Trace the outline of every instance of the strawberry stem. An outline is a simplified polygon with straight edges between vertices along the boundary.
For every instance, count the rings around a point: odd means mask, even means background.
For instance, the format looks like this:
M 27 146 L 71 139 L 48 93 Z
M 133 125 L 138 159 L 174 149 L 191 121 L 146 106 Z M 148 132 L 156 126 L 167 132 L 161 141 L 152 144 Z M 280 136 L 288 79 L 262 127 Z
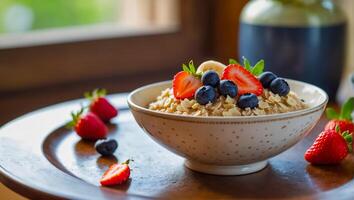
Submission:
M 83 107 L 81 107 L 80 110 L 75 113 L 76 112 L 71 112 L 71 114 L 72 120 L 66 124 L 66 128 L 68 129 L 72 129 L 78 122 L 81 116 L 84 111 L 85 108 Z
M 135 161 L 133 159 L 129 159 L 125 161 L 120 164 L 125 164 L 129 165 L 129 163 Z

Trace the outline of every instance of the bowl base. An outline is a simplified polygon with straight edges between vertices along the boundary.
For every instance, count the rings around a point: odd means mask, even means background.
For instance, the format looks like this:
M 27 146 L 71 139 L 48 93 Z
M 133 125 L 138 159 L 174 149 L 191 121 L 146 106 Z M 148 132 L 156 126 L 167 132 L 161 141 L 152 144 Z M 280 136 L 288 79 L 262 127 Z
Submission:
M 243 165 L 228 165 L 230 166 L 224 165 L 225 166 L 219 165 L 213 165 L 205 164 L 189 160 L 186 160 L 184 164 L 188 168 L 195 171 L 209 174 L 218 175 L 241 175 L 253 173 L 261 170 L 267 166 L 267 160 L 259 162 Z

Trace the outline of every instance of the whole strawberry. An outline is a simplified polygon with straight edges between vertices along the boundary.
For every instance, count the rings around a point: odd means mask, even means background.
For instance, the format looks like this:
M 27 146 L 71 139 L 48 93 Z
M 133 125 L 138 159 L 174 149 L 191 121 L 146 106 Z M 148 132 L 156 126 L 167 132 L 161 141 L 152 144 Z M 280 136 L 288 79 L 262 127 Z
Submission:
M 350 133 L 354 133 L 354 125 L 352 121 L 352 118 L 351 113 L 353 112 L 354 108 L 354 97 L 352 97 L 347 100 L 343 105 L 341 109 L 340 113 L 338 113 L 332 108 L 327 108 L 326 111 L 327 118 L 331 119 L 327 124 L 325 127 L 325 130 L 335 130 L 337 125 L 342 133 L 343 132 L 347 131 Z
M 118 110 L 105 98 L 106 94 L 106 90 L 104 89 L 96 89 L 92 92 L 87 92 L 85 93 L 85 97 L 90 100 L 89 110 L 97 115 L 101 120 L 105 122 L 109 122 L 110 120 L 118 115 Z
M 130 160 L 128 160 L 124 162 L 119 164 L 117 163 L 112 165 L 103 175 L 100 181 L 100 184 L 104 186 L 108 186 L 121 184 L 128 180 L 128 179 L 130 175 L 130 169 L 129 164 Z
M 101 119 L 97 117 L 94 113 L 88 112 L 87 114 L 83 114 L 83 110 L 82 108 L 79 112 L 75 113 L 71 113 L 72 117 L 72 121 L 67 124 L 68 129 L 69 128 L 74 128 L 75 131 L 81 138 L 91 140 L 96 140 L 106 138 L 108 131 L 107 127 L 105 125 L 101 120 Z
M 312 164 L 319 165 L 338 164 L 345 158 L 349 151 L 347 141 L 343 138 L 344 134 L 347 139 L 348 137 L 348 132 L 343 132 L 343 136 L 338 132 L 338 126 L 337 131 L 334 130 L 325 130 L 321 133 L 319 135 L 316 139 L 312 146 L 307 150 L 304 156 L 306 160 Z

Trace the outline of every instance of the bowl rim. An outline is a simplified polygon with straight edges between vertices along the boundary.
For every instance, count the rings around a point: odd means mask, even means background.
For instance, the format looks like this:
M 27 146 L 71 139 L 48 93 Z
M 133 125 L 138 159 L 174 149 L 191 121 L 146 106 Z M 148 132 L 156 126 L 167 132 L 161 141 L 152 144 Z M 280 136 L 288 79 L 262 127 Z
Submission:
M 275 119 L 286 118 L 292 118 L 307 115 L 318 111 L 322 109 L 327 105 L 329 97 L 325 91 L 317 86 L 309 83 L 304 82 L 286 78 L 285 80 L 288 81 L 293 82 L 297 84 L 308 85 L 314 88 L 319 91 L 321 95 L 325 97 L 322 102 L 315 106 L 300 110 L 283 113 L 271 114 L 269 115 L 251 116 L 202 116 L 182 115 L 178 114 L 161 112 L 148 109 L 137 104 L 133 102 L 132 97 L 135 94 L 148 88 L 169 83 L 171 83 L 171 80 L 163 81 L 150 84 L 140 87 L 130 92 L 127 98 L 127 101 L 130 109 L 133 110 L 145 113 L 146 114 L 169 119 L 178 119 L 184 121 L 201 121 L 199 120 L 213 121 L 267 121 Z

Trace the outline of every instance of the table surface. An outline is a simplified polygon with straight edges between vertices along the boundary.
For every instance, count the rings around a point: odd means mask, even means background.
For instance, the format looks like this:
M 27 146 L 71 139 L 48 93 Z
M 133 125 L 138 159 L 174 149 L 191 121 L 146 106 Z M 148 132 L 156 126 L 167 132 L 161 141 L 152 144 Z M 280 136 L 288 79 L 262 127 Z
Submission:
M 313 166 L 306 163 L 303 158 L 304 153 L 326 122 L 323 117 L 309 136 L 287 151 L 271 159 L 268 166 L 263 170 L 257 173 L 241 176 L 219 176 L 203 174 L 191 171 L 183 166 L 183 159 L 160 146 L 147 137 L 135 122 L 126 107 L 125 95 L 116 95 L 111 97 L 115 105 L 122 108 L 119 116 L 110 127 L 110 137 L 115 138 L 119 141 L 119 147 L 114 157 L 100 157 L 93 148 L 93 143 L 81 140 L 76 134 L 61 127 L 69 118 L 70 111 L 78 109 L 81 100 L 68 102 L 46 108 L 30 113 L 7 124 L 0 131 L 0 163 L 1 181 L 9 187 L 25 196 L 32 198 L 71 198 L 94 199 L 110 199 L 118 197 L 133 198 L 193 198 L 197 199 L 214 198 L 254 198 L 311 199 L 315 198 L 326 199 L 333 199 L 340 195 L 344 199 L 352 199 L 354 195 L 354 156 L 350 155 L 339 166 Z M 98 181 L 103 172 L 113 163 L 122 161 L 128 158 L 133 158 L 131 179 L 124 185 L 108 188 L 99 187 Z

